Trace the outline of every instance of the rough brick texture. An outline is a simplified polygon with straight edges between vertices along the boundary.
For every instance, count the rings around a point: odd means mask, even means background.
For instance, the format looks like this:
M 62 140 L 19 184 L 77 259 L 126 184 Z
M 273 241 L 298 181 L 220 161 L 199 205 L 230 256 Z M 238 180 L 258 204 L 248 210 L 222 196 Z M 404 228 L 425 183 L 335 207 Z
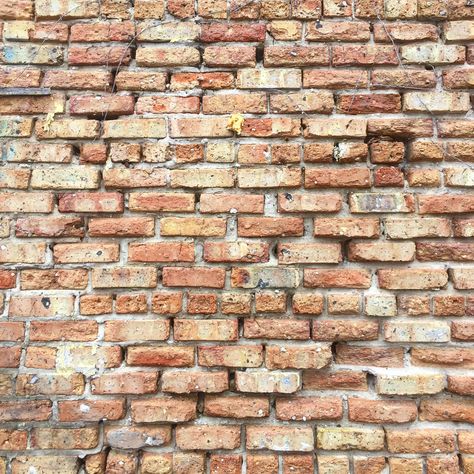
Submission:
M 474 194 L 474 127 L 471 90 L 474 86 L 474 2 L 470 0 L 0 0 L 0 147 L 0 474 L 437 474 L 474 473 Z

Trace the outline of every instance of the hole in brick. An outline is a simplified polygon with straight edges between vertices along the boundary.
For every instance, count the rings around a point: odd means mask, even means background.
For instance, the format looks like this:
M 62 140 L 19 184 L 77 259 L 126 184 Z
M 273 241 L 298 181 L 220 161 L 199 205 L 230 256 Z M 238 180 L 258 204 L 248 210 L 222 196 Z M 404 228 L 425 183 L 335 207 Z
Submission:
M 45 308 L 49 308 L 51 304 L 51 302 L 50 298 L 46 297 L 43 297 L 41 300 L 41 302 Z

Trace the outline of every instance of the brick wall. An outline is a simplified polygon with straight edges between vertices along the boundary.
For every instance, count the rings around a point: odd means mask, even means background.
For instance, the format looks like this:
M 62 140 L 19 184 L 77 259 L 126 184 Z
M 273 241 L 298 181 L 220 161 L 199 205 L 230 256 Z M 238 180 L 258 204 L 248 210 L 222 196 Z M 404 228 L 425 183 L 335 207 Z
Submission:
M 0 473 L 27 474 L 201 474 L 435 474 L 474 473 L 474 240 L 474 123 L 469 92 L 474 82 L 474 13 L 471 0 L 1 0 L 0 15 L 3 44 L 0 60 L 0 135 L 3 157 L 0 172 L 0 300 Z

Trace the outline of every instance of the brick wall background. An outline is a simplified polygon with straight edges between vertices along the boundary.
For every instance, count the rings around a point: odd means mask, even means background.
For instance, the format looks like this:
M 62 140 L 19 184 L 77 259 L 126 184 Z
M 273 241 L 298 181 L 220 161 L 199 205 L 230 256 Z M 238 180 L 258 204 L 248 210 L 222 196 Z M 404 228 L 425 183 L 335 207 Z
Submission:
M 474 78 L 474 2 L 466 0 L 2 0 L 0 10 L 3 45 L 0 62 L 0 133 L 2 152 L 0 175 L 0 282 L 3 313 L 0 319 L 0 473 L 219 474 L 435 474 L 474 473 L 474 296 L 474 194 L 474 130 L 470 92 Z

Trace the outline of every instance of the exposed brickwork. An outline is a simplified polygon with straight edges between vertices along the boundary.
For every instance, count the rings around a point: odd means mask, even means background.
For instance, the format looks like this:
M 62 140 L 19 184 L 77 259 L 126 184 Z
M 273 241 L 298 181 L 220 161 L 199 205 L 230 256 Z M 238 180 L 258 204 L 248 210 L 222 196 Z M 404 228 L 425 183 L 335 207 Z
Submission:
M 474 194 L 474 127 L 471 90 L 474 85 L 474 2 L 466 0 L 0 0 L 0 141 L 3 165 L 0 172 L 0 474 L 456 474 L 474 474 Z

